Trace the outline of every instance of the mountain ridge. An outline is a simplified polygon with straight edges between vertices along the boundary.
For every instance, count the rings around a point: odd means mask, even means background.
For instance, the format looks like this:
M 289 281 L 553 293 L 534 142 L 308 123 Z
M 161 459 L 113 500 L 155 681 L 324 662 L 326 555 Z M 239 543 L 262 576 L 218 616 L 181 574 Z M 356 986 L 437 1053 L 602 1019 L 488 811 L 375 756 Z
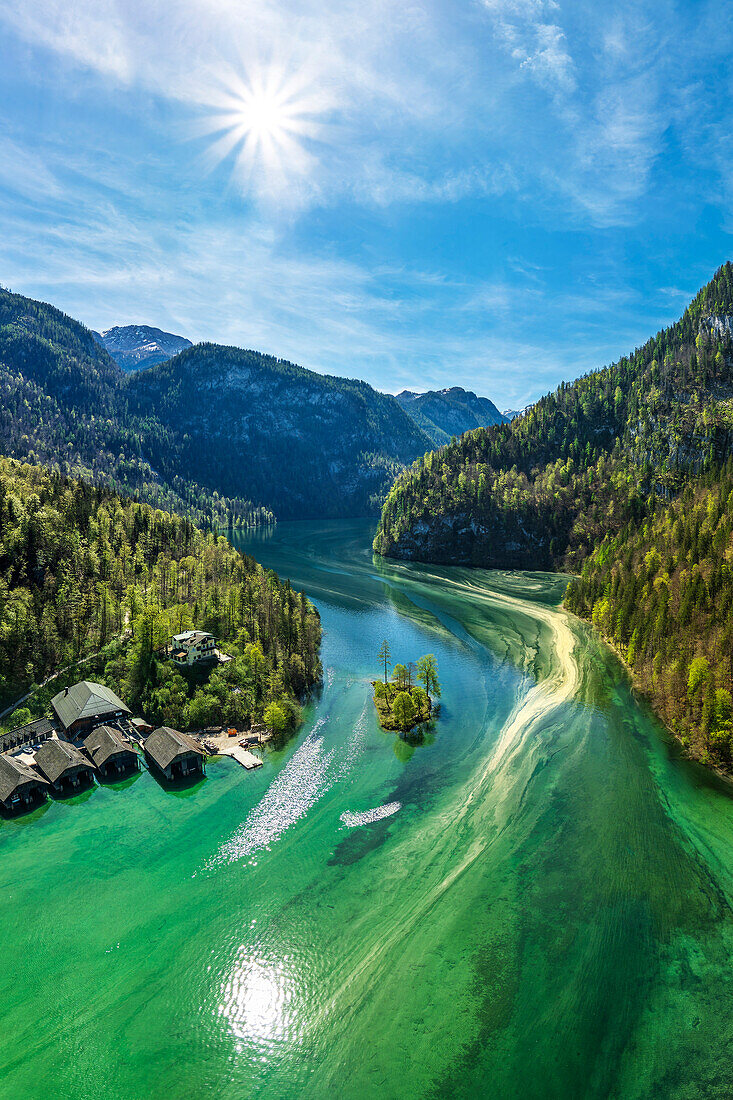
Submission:
M 169 333 L 156 327 L 145 325 L 127 325 L 125 326 L 114 326 L 99 333 L 92 329 L 92 334 L 99 344 L 104 347 L 121 368 L 126 371 L 144 370 L 166 361 L 179 352 L 194 345 L 185 337 Z
M 290 518 L 375 514 L 395 474 L 418 455 L 430 449 L 430 439 L 391 397 L 377 392 L 366 383 L 316 373 L 260 353 L 210 344 L 192 345 L 166 361 L 132 373 L 125 372 L 88 329 L 53 306 L 2 290 L 0 294 L 0 450 L 12 457 L 38 462 L 141 498 L 155 506 L 191 514 L 196 520 L 228 524 L 271 522 L 275 513 Z
M 401 406 L 427 434 L 435 446 L 446 443 L 454 436 L 459 436 L 475 428 L 501 423 L 505 419 L 496 406 L 490 399 L 477 396 L 475 392 L 456 386 L 422 392 L 404 390 L 395 397 Z

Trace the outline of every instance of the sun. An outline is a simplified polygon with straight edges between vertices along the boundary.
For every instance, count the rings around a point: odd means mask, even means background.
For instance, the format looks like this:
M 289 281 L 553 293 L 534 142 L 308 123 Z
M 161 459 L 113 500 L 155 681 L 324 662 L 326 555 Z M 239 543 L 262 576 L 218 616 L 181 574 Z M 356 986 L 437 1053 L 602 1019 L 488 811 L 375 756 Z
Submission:
M 287 74 L 272 66 L 247 77 L 230 76 L 220 93 L 214 96 L 210 105 L 216 112 L 201 119 L 198 133 L 212 139 L 205 151 L 205 159 L 211 169 L 233 157 L 233 176 L 243 188 L 264 191 L 282 188 L 295 176 L 306 176 L 314 163 L 311 146 L 319 137 L 322 126 L 321 118 L 326 106 L 324 100 L 311 89 L 301 74 Z
M 274 94 L 264 88 L 252 89 L 245 95 L 239 108 L 235 113 L 238 117 L 235 123 L 246 135 L 250 135 L 255 142 L 272 142 L 276 144 L 282 143 L 288 133 L 298 131 L 298 120 L 292 105 L 285 100 L 282 95 Z

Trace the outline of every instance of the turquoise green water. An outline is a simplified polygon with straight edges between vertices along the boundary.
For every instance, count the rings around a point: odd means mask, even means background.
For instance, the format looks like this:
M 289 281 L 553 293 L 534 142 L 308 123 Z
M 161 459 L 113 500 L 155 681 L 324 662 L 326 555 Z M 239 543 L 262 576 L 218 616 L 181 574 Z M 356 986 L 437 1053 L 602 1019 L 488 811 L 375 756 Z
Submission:
M 206 780 L 184 793 L 164 791 L 148 773 L 0 825 L 0 884 L 5 910 L 0 1047 L 0 1096 L 17 1097 L 709 1097 L 731 1097 L 733 800 L 722 785 L 679 759 L 648 715 L 633 701 L 619 667 L 585 627 L 556 610 L 562 579 L 380 564 L 371 560 L 367 523 L 291 524 L 241 541 L 249 551 L 308 591 L 323 613 L 325 682 L 300 734 L 252 774 L 227 761 L 210 763 Z M 426 743 L 412 749 L 375 724 L 368 680 L 384 635 L 397 659 L 435 652 L 445 690 L 440 723 Z

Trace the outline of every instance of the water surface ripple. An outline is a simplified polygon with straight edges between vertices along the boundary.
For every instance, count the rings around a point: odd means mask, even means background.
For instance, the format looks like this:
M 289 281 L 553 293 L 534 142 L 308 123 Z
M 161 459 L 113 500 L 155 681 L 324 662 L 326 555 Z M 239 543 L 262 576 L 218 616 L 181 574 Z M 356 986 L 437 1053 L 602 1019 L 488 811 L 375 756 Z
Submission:
M 324 623 L 324 687 L 307 711 L 303 730 L 252 774 L 225 760 L 210 765 L 205 781 L 186 791 L 166 792 L 148 774 L 0 823 L 0 883 L 6 911 L 6 962 L 0 974 L 6 1023 L 0 1042 L 0 1096 L 93 1098 L 300 1097 L 670 1098 L 731 1097 L 733 801 L 726 785 L 681 760 L 651 716 L 634 700 L 622 669 L 587 627 L 560 611 L 563 577 L 393 565 L 372 558 L 369 523 L 283 524 L 273 532 L 238 536 L 244 548 L 312 595 Z M 411 746 L 378 728 L 370 701 L 377 649 L 386 635 L 396 660 L 436 653 L 444 687 L 440 720 L 423 744 Z

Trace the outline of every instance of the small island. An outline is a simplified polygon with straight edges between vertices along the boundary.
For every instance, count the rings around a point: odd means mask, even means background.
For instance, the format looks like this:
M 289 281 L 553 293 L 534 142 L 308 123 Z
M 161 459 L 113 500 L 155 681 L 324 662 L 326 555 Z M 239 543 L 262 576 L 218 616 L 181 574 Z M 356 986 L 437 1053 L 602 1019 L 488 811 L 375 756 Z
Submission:
M 410 662 L 406 665 L 398 663 L 392 668 L 392 678 L 388 679 L 391 665 L 391 652 L 387 639 L 382 642 L 378 656 L 383 668 L 383 679 L 372 681 L 374 690 L 373 699 L 380 725 L 385 730 L 406 734 L 421 725 L 432 720 L 434 713 L 433 697 L 440 697 L 441 692 L 436 661 L 434 654 L 423 655 L 416 663 Z

